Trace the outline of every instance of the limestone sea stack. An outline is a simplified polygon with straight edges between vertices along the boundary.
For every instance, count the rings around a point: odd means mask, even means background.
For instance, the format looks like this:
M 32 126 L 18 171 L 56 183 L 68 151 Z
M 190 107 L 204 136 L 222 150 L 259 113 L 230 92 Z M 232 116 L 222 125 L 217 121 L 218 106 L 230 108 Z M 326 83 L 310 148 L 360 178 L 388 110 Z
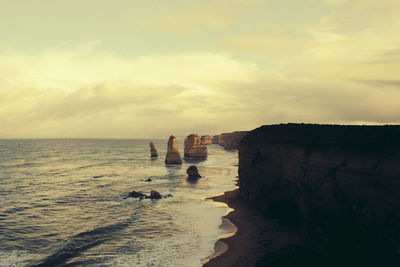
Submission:
M 182 164 L 182 160 L 180 154 L 178 150 L 176 139 L 173 135 L 171 135 L 168 142 L 167 149 L 167 153 L 165 161 L 165 164 L 175 164 L 180 165 Z
M 208 135 L 203 135 L 205 136 L 201 136 L 201 139 L 204 144 L 209 145 L 207 144 L 212 144 L 212 137 Z
M 158 157 L 158 153 L 153 142 L 150 142 L 150 147 L 151 157 Z
M 212 144 L 219 144 L 220 142 L 220 135 L 214 135 L 212 139 Z
M 197 134 L 191 134 L 185 139 L 184 148 L 184 155 L 185 157 L 194 158 L 206 158 L 207 156 L 207 147 Z

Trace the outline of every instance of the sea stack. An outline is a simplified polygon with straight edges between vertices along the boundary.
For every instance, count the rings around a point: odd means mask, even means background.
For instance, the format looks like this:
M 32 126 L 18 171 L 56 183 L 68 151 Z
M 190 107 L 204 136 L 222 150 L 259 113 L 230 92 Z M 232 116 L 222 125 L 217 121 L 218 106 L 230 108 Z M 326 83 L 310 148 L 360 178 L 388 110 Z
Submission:
M 197 167 L 194 165 L 190 166 L 187 170 L 188 178 L 201 178 L 201 176 L 198 171 Z
M 150 147 L 151 157 L 158 157 L 158 153 L 153 142 L 150 142 Z
M 182 163 L 181 157 L 179 152 L 177 146 L 176 138 L 172 135 L 171 135 L 168 142 L 167 149 L 167 153 L 165 161 L 165 164 L 174 164 L 181 165 Z
M 209 145 L 207 144 L 212 144 L 212 137 L 208 135 L 203 135 L 205 136 L 201 136 L 201 140 L 204 144 Z
M 185 139 L 184 148 L 184 155 L 185 157 L 194 158 L 206 158 L 207 156 L 207 147 L 197 134 L 191 134 Z
M 220 135 L 214 135 L 212 139 L 212 144 L 219 144 L 220 142 Z

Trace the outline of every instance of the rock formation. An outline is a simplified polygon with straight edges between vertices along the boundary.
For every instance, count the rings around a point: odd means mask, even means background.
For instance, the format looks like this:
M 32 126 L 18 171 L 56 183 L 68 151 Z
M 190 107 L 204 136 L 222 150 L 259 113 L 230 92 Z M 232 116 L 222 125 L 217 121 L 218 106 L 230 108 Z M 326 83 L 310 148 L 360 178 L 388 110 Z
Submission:
M 182 162 L 180 154 L 178 150 L 176 139 L 175 137 L 171 135 L 168 142 L 167 149 L 167 153 L 165 161 L 165 164 L 175 164 L 179 165 L 183 163 Z
M 277 218 L 281 224 L 298 227 L 301 231 L 306 245 L 306 251 L 312 251 L 322 259 L 332 260 L 329 266 L 347 266 L 346 264 L 362 266 L 390 266 L 390 262 L 400 263 L 400 126 L 352 126 L 297 124 L 263 126 L 252 131 L 243 138 L 239 146 L 239 183 L 241 196 L 267 217 Z
M 191 166 L 187 169 L 188 178 L 201 178 L 201 177 L 196 166 L 193 165 Z
M 150 195 L 149 199 L 150 198 L 151 199 L 161 199 L 162 197 L 160 193 L 154 190 L 151 190 Z
M 219 144 L 220 142 L 220 135 L 214 135 L 212 139 L 212 144 Z
M 140 199 L 146 198 L 146 195 L 140 192 L 134 191 L 130 192 L 128 195 L 128 197 L 137 198 L 142 198 Z
M 191 134 L 185 139 L 184 148 L 184 155 L 185 157 L 194 158 L 206 158 L 207 156 L 207 147 L 202 141 L 197 134 Z
M 229 150 L 238 149 L 239 147 L 239 143 L 244 136 L 249 132 L 247 131 L 234 131 L 236 132 L 229 133 L 225 133 L 221 134 L 219 142 L 220 145 Z
M 158 199 L 170 197 L 173 197 L 172 194 L 161 195 L 158 191 L 152 190 L 150 191 L 150 195 L 147 195 L 141 192 L 135 191 L 130 192 L 127 197 L 124 198 L 130 198 L 128 197 L 135 198 L 139 198 L 140 200 L 145 199 Z
M 158 157 L 158 153 L 153 142 L 150 142 L 150 147 L 151 157 Z
M 212 144 L 212 137 L 208 135 L 203 135 L 205 136 L 201 136 L 201 140 L 204 144 L 209 145 L 207 144 Z

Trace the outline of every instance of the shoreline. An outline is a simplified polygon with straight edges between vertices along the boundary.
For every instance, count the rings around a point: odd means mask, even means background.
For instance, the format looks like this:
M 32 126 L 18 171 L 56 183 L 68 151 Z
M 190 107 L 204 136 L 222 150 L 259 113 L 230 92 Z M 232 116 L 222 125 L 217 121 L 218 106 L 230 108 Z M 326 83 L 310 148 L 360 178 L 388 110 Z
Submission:
M 239 188 L 231 191 L 228 191 L 221 195 L 208 198 L 216 202 L 221 202 L 226 204 L 233 210 L 222 218 L 230 221 L 237 229 L 235 233 L 227 237 L 220 237 L 216 242 L 215 247 L 220 246 L 221 248 L 221 243 L 225 244 L 225 250 L 221 252 L 216 249 L 214 254 L 208 257 L 209 261 L 202 265 L 203 267 L 226 266 L 254 266 L 265 259 L 269 255 L 274 255 L 280 252 L 283 247 L 290 245 L 297 245 L 301 244 L 297 231 L 279 225 L 276 220 L 267 219 L 260 216 L 258 212 L 249 207 L 241 198 L 239 194 Z

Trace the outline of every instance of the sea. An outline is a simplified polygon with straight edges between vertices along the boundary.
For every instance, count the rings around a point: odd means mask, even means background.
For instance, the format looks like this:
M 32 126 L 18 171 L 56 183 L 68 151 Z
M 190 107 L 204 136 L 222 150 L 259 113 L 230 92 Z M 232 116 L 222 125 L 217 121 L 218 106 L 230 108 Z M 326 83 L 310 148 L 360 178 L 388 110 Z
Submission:
M 0 139 L 0 266 L 190 266 L 201 266 L 214 252 L 214 246 L 219 237 L 234 232 L 234 226 L 220 218 L 230 211 L 225 204 L 212 201 L 208 198 L 236 188 L 237 167 L 238 157 L 237 151 L 227 151 L 217 145 L 208 145 L 208 158 L 202 161 L 184 160 L 182 165 L 166 166 L 164 162 L 167 148 L 167 139 Z M 155 190 L 163 194 L 172 194 L 172 197 L 156 200 L 127 198 L 128 193 L 134 190 L 149 194 L 150 190 Z M 196 165 L 202 178 L 195 180 L 187 180 L 186 169 L 191 165 Z M 154 142 L 159 154 L 159 158 L 150 158 L 149 141 Z M 178 137 L 178 147 L 183 158 L 183 137 Z M 150 177 L 152 182 L 145 182 Z

